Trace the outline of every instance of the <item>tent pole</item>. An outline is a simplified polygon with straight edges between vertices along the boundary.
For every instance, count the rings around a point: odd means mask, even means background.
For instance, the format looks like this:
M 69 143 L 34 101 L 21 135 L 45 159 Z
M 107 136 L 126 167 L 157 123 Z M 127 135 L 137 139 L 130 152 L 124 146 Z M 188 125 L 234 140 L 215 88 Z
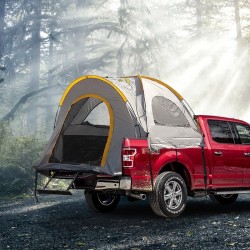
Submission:
M 73 178 L 66 190 L 67 191 L 69 191 L 70 187 L 71 189 L 73 184 L 77 178 L 79 174 L 79 172 L 77 172 L 74 178 L 74 180 Z
M 46 189 L 49 184 L 55 175 L 55 172 L 53 172 L 53 173 L 46 184 L 45 185 L 43 189 Z

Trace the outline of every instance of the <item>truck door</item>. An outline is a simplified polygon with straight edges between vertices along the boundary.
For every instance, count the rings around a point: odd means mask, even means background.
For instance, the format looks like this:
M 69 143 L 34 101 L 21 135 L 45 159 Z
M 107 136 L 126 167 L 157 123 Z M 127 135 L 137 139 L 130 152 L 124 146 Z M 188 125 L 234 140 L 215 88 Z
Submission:
M 239 142 L 238 142 L 241 149 L 241 155 L 242 159 L 243 169 L 244 178 L 243 183 L 245 187 L 250 187 L 250 126 L 246 124 L 236 123 L 234 123 L 236 129 L 239 137 Z
M 235 136 L 229 122 L 221 120 L 208 120 L 208 124 L 210 131 L 211 135 L 210 142 L 211 146 L 213 167 L 212 174 L 212 182 L 214 188 L 220 188 L 241 187 L 243 184 L 243 177 L 242 154 L 242 150 L 239 145 L 235 143 Z

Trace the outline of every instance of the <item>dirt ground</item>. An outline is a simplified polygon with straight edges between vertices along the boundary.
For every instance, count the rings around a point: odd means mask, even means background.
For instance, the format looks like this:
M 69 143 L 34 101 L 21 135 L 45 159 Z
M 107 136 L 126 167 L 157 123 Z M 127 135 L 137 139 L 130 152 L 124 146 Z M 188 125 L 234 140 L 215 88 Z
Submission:
M 250 196 L 240 196 L 236 202 L 229 206 L 220 206 L 204 198 L 200 199 L 190 199 L 186 210 L 180 217 L 173 219 L 168 219 L 157 216 L 152 212 L 148 201 L 128 202 L 126 198 L 122 199 L 116 210 L 107 214 L 98 214 L 88 209 L 82 192 L 78 191 L 72 196 L 40 196 L 38 205 L 33 198 L 22 199 L 14 201 L 5 201 L 0 203 L 0 250 L 51 249 L 130 249 L 136 250 L 143 249 L 244 249 L 250 249 Z

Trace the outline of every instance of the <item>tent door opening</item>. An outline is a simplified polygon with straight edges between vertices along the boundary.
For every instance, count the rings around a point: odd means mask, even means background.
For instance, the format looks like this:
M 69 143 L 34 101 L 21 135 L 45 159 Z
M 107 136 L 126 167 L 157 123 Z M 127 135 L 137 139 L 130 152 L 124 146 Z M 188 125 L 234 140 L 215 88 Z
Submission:
M 110 116 L 108 108 L 104 101 L 98 98 L 92 97 L 83 98 L 72 105 L 70 110 L 65 121 L 68 125 L 62 132 L 62 163 L 82 163 L 97 166 L 101 166 L 102 160 L 107 142 L 109 134 L 110 126 Z

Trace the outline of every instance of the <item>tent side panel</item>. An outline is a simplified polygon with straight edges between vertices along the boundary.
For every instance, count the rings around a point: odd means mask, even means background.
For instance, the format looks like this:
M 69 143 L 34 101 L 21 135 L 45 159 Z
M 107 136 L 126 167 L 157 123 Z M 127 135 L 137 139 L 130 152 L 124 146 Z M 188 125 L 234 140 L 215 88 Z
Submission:
M 165 87 L 163 84 L 159 84 L 149 79 L 142 78 L 142 82 L 146 101 L 146 107 L 147 121 L 148 127 L 151 146 L 158 149 L 161 148 L 184 148 L 188 147 L 199 146 L 201 141 L 201 136 L 188 112 L 186 110 L 178 96 L 174 93 L 170 89 Z

